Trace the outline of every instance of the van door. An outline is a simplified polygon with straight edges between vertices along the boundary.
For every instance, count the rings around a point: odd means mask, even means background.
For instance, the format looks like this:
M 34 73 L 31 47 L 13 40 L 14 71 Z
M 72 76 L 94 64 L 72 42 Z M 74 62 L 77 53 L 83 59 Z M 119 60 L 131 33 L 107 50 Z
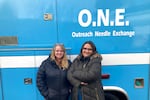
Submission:
M 35 56 L 44 55 L 46 54 L 40 51 L 45 49 L 47 50 L 53 46 L 57 41 L 56 19 L 56 12 L 55 7 L 56 1 L 54 0 L 36 0 L 38 1 L 30 0 L 14 0 L 13 2 L 9 0 L 6 1 L 4 1 L 0 2 L 0 14 L 3 16 L 0 16 L 0 56 L 1 62 L 0 71 L 0 100 L 42 100 L 42 97 L 37 89 L 36 84 L 36 74 L 37 68 L 35 60 Z M 34 51 L 37 50 L 37 52 Z

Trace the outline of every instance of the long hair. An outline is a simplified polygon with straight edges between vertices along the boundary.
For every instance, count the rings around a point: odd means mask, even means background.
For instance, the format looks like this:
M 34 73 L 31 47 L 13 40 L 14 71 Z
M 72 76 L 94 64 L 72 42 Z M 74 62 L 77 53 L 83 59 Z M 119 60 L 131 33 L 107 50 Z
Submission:
M 52 52 L 50 58 L 55 61 L 57 65 L 61 66 L 63 69 L 67 69 L 69 65 L 66 53 L 66 50 L 63 44 L 55 44 L 55 45 L 52 50 Z M 60 46 L 63 50 L 64 54 L 60 64 L 58 64 L 56 60 L 55 53 L 56 46 Z

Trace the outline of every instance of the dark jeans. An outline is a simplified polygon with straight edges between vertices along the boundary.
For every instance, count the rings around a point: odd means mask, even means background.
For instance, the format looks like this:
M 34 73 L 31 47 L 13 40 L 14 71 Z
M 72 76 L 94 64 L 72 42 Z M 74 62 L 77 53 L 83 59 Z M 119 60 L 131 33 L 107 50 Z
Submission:
M 78 100 L 82 100 L 82 94 L 80 88 L 78 91 Z

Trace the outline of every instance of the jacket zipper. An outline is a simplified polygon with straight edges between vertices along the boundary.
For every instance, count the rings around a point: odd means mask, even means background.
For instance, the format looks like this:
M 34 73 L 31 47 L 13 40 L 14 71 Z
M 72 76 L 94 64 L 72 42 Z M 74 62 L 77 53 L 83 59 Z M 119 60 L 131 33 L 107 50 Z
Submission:
M 96 95 L 96 99 L 99 100 L 98 91 L 97 93 L 97 88 L 95 88 Z
M 60 85 L 62 77 L 61 76 L 61 69 L 59 69 L 59 78 L 60 76 L 59 85 L 59 99 L 61 99 L 60 97 L 61 95 L 60 96 L 61 92 L 61 83 Z

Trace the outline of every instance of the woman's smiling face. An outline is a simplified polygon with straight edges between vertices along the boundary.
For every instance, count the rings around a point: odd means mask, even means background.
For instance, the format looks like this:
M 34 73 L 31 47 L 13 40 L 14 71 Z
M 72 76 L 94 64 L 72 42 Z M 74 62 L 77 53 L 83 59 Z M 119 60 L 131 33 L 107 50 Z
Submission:
M 93 53 L 93 49 L 91 45 L 87 43 L 87 44 L 84 45 L 82 49 L 82 53 L 83 57 L 87 57 L 92 55 Z
M 58 45 L 58 46 L 55 47 L 55 55 L 56 59 L 62 59 L 64 55 L 64 51 L 62 47 Z

